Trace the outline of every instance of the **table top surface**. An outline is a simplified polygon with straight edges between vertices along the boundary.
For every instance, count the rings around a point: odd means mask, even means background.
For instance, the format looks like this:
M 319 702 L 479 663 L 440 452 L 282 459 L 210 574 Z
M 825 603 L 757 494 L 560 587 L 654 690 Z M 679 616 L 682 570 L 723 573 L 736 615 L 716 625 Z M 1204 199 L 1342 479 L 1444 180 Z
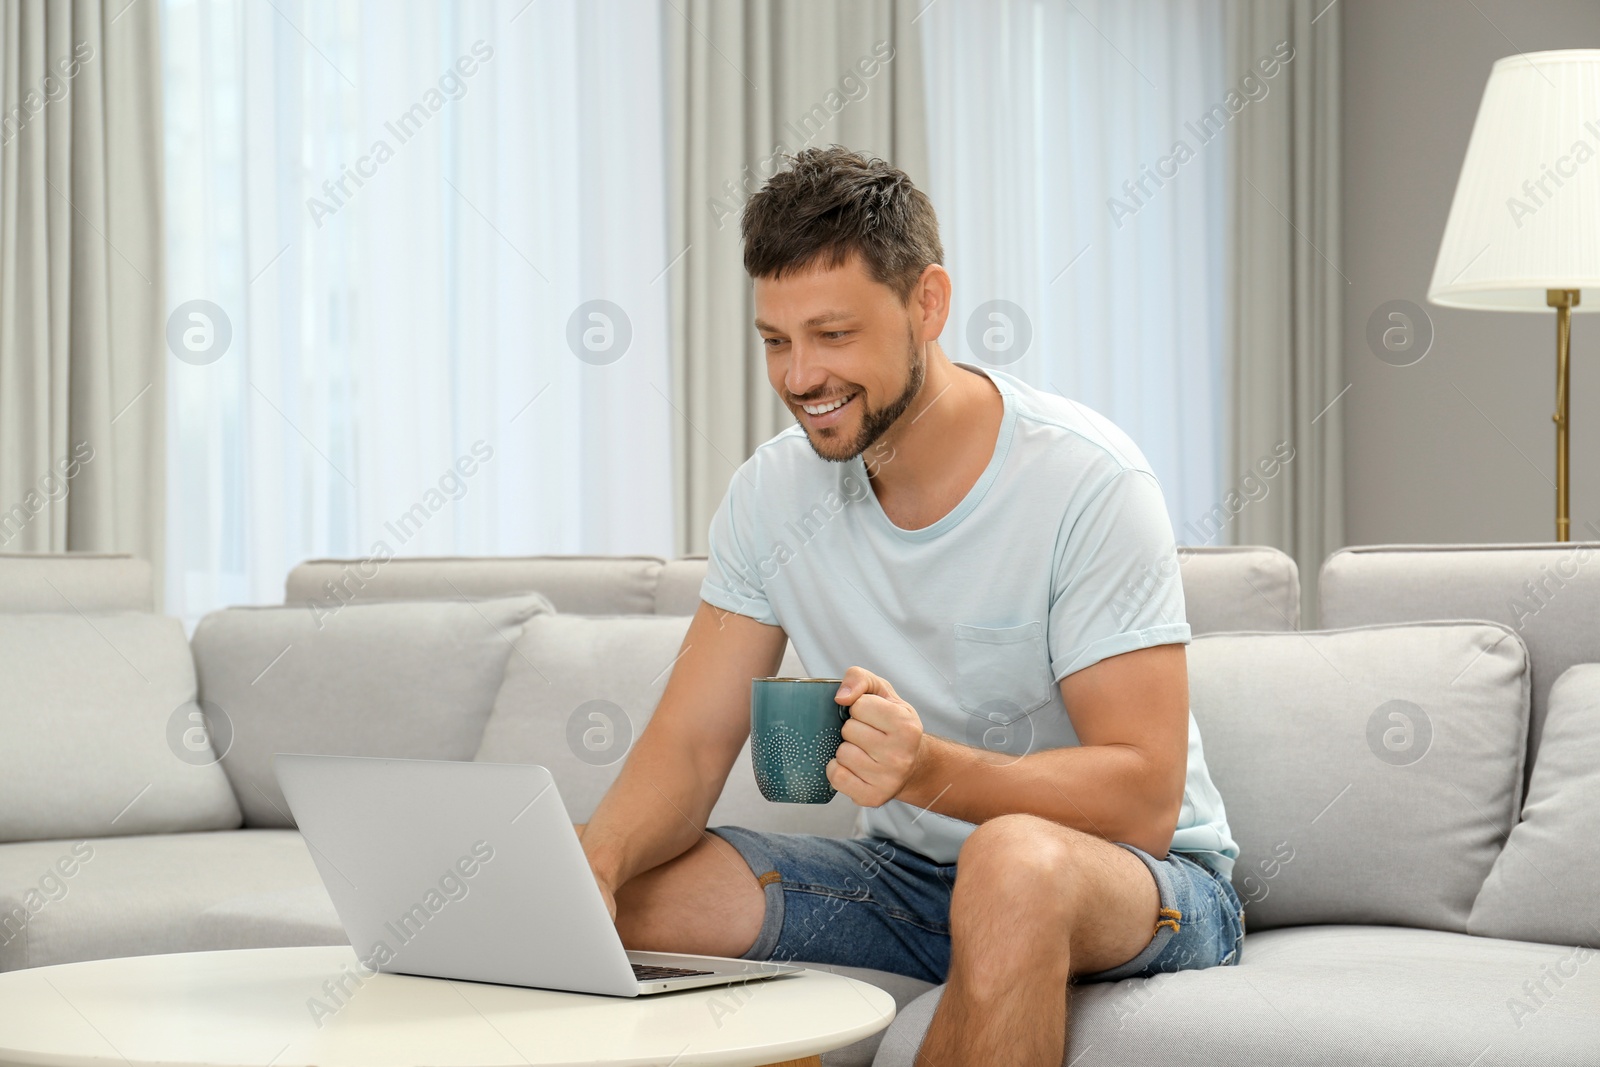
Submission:
M 230 950 L 106 959 L 0 973 L 0 1063 L 62 1067 L 197 1065 L 208 1067 L 536 1067 L 584 1064 L 748 1067 L 814 1055 L 854 1042 L 889 1025 L 896 1008 L 888 992 L 844 976 L 815 970 L 743 984 L 632 998 L 617 998 L 364 971 L 348 945 Z

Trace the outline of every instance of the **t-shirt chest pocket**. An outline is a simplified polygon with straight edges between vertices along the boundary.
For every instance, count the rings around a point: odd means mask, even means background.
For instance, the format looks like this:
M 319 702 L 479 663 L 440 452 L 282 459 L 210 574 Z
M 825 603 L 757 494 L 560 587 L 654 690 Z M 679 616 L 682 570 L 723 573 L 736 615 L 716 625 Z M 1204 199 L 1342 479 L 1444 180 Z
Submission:
M 1012 626 L 992 627 L 954 623 L 957 701 L 964 712 L 993 722 L 1010 724 L 1049 702 L 1053 684 L 1043 625 L 1034 621 Z

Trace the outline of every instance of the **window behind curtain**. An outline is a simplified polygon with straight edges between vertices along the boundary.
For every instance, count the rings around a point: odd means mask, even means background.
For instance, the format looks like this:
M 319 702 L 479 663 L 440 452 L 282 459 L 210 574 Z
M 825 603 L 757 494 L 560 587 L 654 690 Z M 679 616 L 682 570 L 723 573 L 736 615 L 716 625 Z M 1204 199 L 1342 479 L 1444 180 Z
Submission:
M 1102 412 L 1134 437 L 1161 481 L 1179 543 L 1198 544 L 1217 539 L 1208 517 L 1218 499 L 1222 457 L 1224 225 L 1228 165 L 1226 131 L 1202 140 L 1201 118 L 1236 86 L 1226 67 L 1225 5 L 1208 0 L 938 0 L 918 17 L 926 53 L 931 196 L 938 211 L 955 292 L 952 317 L 942 340 L 952 358 L 998 367 Z
M 654 0 L 449 2 L 163 0 L 168 301 L 180 350 L 169 375 L 169 610 L 189 622 L 226 603 L 280 602 L 286 570 L 309 556 L 671 552 L 672 532 L 666 313 L 666 210 L 659 5 Z

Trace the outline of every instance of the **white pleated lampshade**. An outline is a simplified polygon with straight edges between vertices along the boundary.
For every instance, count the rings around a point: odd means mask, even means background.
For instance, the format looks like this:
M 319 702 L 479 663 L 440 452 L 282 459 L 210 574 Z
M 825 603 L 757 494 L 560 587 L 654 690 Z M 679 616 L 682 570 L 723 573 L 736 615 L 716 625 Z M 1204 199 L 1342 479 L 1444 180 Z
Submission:
M 1543 51 L 1503 58 L 1494 64 L 1478 111 L 1428 291 L 1430 302 L 1451 307 L 1548 312 L 1546 289 L 1579 289 L 1578 313 L 1600 310 L 1600 49 Z

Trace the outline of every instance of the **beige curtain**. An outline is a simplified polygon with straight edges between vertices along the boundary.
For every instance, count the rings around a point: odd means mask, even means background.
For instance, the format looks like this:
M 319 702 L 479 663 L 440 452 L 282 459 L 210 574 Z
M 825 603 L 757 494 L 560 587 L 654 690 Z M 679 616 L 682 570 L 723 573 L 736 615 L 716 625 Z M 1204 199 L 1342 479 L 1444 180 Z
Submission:
M 152 562 L 161 589 L 164 512 L 161 117 L 158 2 L 149 0 L 4 0 L 0 21 L 0 551 L 125 550 Z
M 740 0 L 667 0 L 663 12 L 668 53 L 672 264 L 665 273 L 672 292 L 673 339 L 674 474 L 679 552 L 704 553 L 708 523 L 739 463 L 792 420 L 768 384 L 754 329 L 750 282 L 743 269 L 738 217 L 744 201 L 781 163 L 781 154 L 834 143 L 887 159 L 925 188 L 927 167 L 918 27 L 913 24 L 922 4 L 892 0 L 775 0 L 771 3 L 745 3 Z
M 1347 282 L 1339 269 L 1339 10 L 1330 0 L 1236 0 L 1231 6 L 1232 71 L 1240 78 L 1286 41 L 1294 50 L 1269 97 L 1245 107 L 1235 122 L 1229 332 L 1228 476 L 1255 468 L 1286 443 L 1294 449 L 1293 458 L 1281 467 L 1267 496 L 1244 507 L 1238 516 L 1235 543 L 1272 545 L 1294 556 L 1301 572 L 1303 620 L 1316 618 L 1315 581 L 1323 558 L 1343 543 L 1342 427 L 1340 309 Z

